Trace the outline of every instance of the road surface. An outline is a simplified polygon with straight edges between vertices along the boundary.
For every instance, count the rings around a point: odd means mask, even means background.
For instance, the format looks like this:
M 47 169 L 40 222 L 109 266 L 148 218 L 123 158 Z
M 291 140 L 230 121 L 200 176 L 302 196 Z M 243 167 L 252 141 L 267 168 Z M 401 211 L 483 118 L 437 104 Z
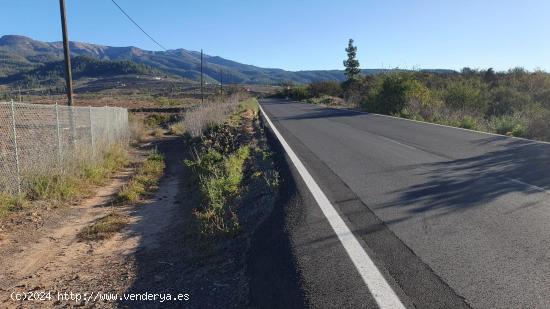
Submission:
M 377 115 L 328 108 L 288 101 L 268 99 L 260 101 L 262 108 L 336 210 L 401 302 L 405 307 L 434 308 L 550 308 L 550 144 L 492 135 Z M 316 307 L 376 307 L 378 302 L 338 237 L 303 178 L 297 181 L 302 201 L 285 211 L 283 220 L 297 271 L 304 304 Z M 296 179 L 302 177 L 293 165 L 289 163 Z

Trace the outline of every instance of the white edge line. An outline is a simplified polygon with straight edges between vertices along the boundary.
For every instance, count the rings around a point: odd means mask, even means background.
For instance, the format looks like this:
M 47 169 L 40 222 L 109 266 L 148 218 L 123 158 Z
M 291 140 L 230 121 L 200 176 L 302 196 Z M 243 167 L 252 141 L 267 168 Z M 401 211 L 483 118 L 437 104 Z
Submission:
M 417 120 L 387 115 L 369 112 L 362 111 L 346 108 L 331 107 L 320 105 L 316 105 L 321 106 L 325 108 L 337 110 L 345 110 L 363 114 L 369 114 L 384 117 L 413 122 L 424 124 L 437 126 L 454 129 L 475 133 L 477 133 L 506 138 L 526 141 L 530 142 L 550 145 L 550 142 L 536 140 L 519 137 L 503 135 L 494 133 L 475 130 L 457 127 Z M 289 101 L 295 103 L 311 105 L 315 106 L 314 104 L 307 103 L 299 101 Z
M 385 279 L 379 270 L 350 230 L 344 221 L 297 156 L 271 121 L 261 106 L 259 105 L 261 111 L 269 125 L 281 144 L 299 173 L 333 229 L 362 278 L 370 292 L 380 308 L 384 309 L 389 308 L 405 308 L 399 298 Z

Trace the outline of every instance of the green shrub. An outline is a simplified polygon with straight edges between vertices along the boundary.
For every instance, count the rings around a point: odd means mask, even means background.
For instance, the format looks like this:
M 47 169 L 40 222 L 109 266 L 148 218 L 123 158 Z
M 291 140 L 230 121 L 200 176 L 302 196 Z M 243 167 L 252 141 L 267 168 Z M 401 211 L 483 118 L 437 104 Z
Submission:
M 131 181 L 126 185 L 122 189 L 118 194 L 116 200 L 117 203 L 121 203 L 128 202 L 132 203 L 138 201 L 142 195 L 144 195 L 146 191 L 144 183 L 140 178 L 136 178 Z
M 550 89 L 544 89 L 534 94 L 534 97 L 537 102 L 541 104 L 545 108 L 550 110 Z
M 185 163 L 192 169 L 198 180 L 199 188 L 203 202 L 201 208 L 197 210 L 195 214 L 200 223 L 200 227 L 202 235 L 212 235 L 218 233 L 232 233 L 237 231 L 239 227 L 238 219 L 231 205 L 235 199 L 239 196 L 244 175 L 245 162 L 250 158 L 250 146 L 241 146 L 235 153 L 225 156 L 219 152 L 211 149 L 200 155 L 194 160 L 186 160 Z
M 309 85 L 309 94 L 313 97 L 329 96 L 338 97 L 342 95 L 342 88 L 339 82 L 335 81 L 321 81 L 319 82 L 314 82 Z
M 144 120 L 145 125 L 151 128 L 157 127 L 170 121 L 171 121 L 172 117 L 171 115 L 167 114 L 151 114 L 153 115 L 148 115 Z
M 92 184 L 99 185 L 104 184 L 107 179 L 115 172 L 129 164 L 128 151 L 123 145 L 115 144 L 109 148 L 109 150 L 104 154 L 102 159 L 98 162 L 84 162 L 81 167 L 83 179 L 92 183 Z
M 385 78 L 382 84 L 382 87 L 377 97 L 377 110 L 384 114 L 397 114 L 404 108 L 407 101 L 407 89 L 408 89 L 406 80 L 400 76 L 396 74 L 390 75 Z
M 514 89 L 501 87 L 500 88 L 493 90 L 491 94 L 491 98 L 488 104 L 486 115 L 491 116 L 498 116 L 509 115 L 513 114 L 514 110 L 519 109 L 526 106 L 531 103 L 530 97 L 520 93 Z
M 517 136 L 525 136 L 525 126 L 523 122 L 519 117 L 511 116 L 503 116 L 501 117 L 496 117 L 491 120 L 491 125 L 495 132 L 499 134 Z
M 0 193 L 0 218 L 5 215 L 11 212 L 23 209 L 24 208 L 28 205 L 28 203 L 24 195 L 17 195 L 15 196 L 4 193 Z
M 482 110 L 486 110 L 486 105 L 487 103 L 485 99 L 486 90 L 486 86 L 481 85 L 476 82 L 455 82 L 450 84 L 444 95 L 444 100 L 447 105 L 452 108 L 457 109 Z
M 292 88 L 291 88 L 289 92 L 289 97 L 293 99 L 294 100 L 303 100 L 308 98 L 311 96 L 310 94 L 307 86 L 296 86 Z
M 249 99 L 242 101 L 239 105 L 239 113 L 247 110 L 251 110 L 256 116 L 259 112 L 259 106 L 258 102 L 256 98 L 249 98 Z
M 460 125 L 459 127 L 467 129 L 475 130 L 479 127 L 478 126 L 476 119 L 470 116 L 464 116 L 464 117 L 460 123 Z
M 526 136 L 542 140 L 550 141 L 550 110 L 546 109 L 539 105 L 535 105 L 526 111 L 526 130 L 525 134 Z
M 72 200 L 79 196 L 82 191 L 82 182 L 76 177 L 71 175 L 60 173 L 46 173 L 40 174 L 29 175 L 26 182 L 27 186 L 26 197 L 32 200 L 42 200 L 64 202 Z
M 103 166 L 95 164 L 84 164 L 82 168 L 82 174 L 83 178 L 89 181 L 93 184 L 98 185 L 102 184 L 106 179 L 107 173 L 107 171 Z

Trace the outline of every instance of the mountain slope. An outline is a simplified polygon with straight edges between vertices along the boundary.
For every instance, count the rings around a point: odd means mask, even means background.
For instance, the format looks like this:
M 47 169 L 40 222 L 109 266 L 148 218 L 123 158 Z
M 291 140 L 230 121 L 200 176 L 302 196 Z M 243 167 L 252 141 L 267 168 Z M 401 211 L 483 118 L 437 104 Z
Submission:
M 100 60 L 87 56 L 79 56 L 72 58 L 72 70 L 74 79 L 87 78 L 107 77 L 132 74 L 135 75 L 160 75 L 160 71 L 144 64 L 140 64 L 127 60 Z M 30 70 L 10 75 L 4 77 L 0 77 L 0 84 L 16 83 L 30 87 L 47 84 L 47 85 L 54 86 L 60 83 L 64 82 L 64 62 L 60 60 L 49 62 Z
M 99 60 L 129 60 L 140 64 L 144 64 L 162 71 L 194 80 L 198 80 L 200 76 L 200 53 L 183 49 L 178 49 L 158 52 L 143 50 L 136 47 L 114 47 L 78 42 L 70 42 L 71 56 L 86 56 L 95 58 Z M 216 56 L 204 55 L 204 62 L 203 69 L 207 79 L 220 80 L 220 72 L 223 72 L 223 80 L 227 83 L 252 83 L 271 84 L 289 81 L 300 83 L 305 83 L 322 80 L 344 80 L 343 71 L 339 70 L 287 71 L 280 69 L 262 68 L 233 61 Z M 27 37 L 14 35 L 5 35 L 0 38 L 0 76 L 10 75 L 33 69 L 47 62 L 61 60 L 63 56 L 63 47 L 61 42 L 41 42 Z M 364 74 L 375 74 L 381 70 L 363 70 Z

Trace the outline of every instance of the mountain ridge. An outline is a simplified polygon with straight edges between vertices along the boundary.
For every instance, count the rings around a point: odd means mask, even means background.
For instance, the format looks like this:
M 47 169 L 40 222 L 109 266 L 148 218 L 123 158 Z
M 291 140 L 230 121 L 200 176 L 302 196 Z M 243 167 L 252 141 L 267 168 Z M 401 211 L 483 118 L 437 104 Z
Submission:
M 139 64 L 143 64 L 167 73 L 197 81 L 200 77 L 200 52 L 188 50 L 181 48 L 164 51 L 149 51 L 134 46 L 118 47 L 80 42 L 70 41 L 71 57 L 83 56 L 95 58 L 99 60 L 122 61 L 128 60 Z M 297 83 L 306 83 L 325 80 L 334 80 L 343 81 L 345 77 L 343 70 L 313 70 L 291 71 L 274 68 L 264 68 L 248 64 L 241 63 L 218 56 L 204 55 L 203 71 L 207 79 L 219 81 L 221 72 L 224 83 L 276 84 L 289 81 Z M 0 77 L 16 74 L 26 71 L 30 71 L 49 62 L 59 61 L 63 56 L 63 47 L 62 42 L 45 42 L 19 35 L 5 35 L 0 38 L 0 59 L 4 60 L 0 65 Z M 389 71 L 384 69 L 363 69 L 365 75 Z M 450 70 L 443 70 L 447 72 L 455 72 Z

